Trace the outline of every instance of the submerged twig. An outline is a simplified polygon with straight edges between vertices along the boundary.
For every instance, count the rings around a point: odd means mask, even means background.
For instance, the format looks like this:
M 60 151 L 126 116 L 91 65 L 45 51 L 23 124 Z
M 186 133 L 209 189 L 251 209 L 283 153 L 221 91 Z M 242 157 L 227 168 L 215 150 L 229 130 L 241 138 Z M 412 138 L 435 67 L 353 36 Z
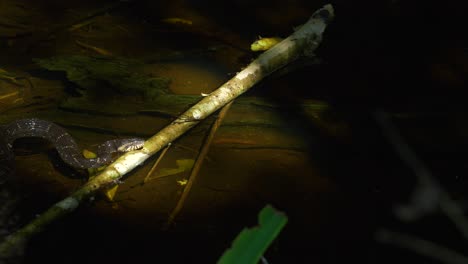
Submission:
M 165 155 L 172 144 L 170 142 L 163 150 L 158 158 L 155 162 L 150 170 L 147 174 L 143 181 L 143 185 L 144 184 L 151 180 L 159 178 L 160 177 L 151 177 L 151 176 L 154 172 L 157 167 L 162 159 Z
M 165 229 L 169 228 L 175 218 L 179 213 L 183 206 L 187 197 L 190 192 L 192 186 L 206 157 L 210 148 L 212 141 L 217 131 L 233 102 L 233 100 L 223 107 L 218 116 L 214 122 L 207 136 L 204 141 L 200 152 L 195 162 L 188 180 L 176 206 L 172 211 L 168 219 L 164 228 Z
M 79 46 L 83 48 L 94 52 L 100 55 L 107 56 L 113 56 L 113 54 L 109 51 L 105 49 L 96 47 L 77 40 L 75 40 L 75 43 Z

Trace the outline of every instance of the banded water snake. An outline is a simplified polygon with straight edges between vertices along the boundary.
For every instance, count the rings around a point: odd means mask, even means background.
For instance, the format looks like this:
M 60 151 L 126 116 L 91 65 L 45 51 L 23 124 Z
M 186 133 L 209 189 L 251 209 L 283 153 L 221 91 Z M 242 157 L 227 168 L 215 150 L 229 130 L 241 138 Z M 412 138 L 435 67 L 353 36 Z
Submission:
M 84 158 L 78 145 L 71 135 L 63 128 L 55 123 L 40 119 L 32 118 L 28 119 L 22 119 L 16 120 L 6 125 L 0 126 L 0 184 L 14 171 L 14 159 L 13 144 L 16 139 L 27 137 L 36 137 L 45 139 L 53 144 L 60 156 L 62 160 L 71 166 L 79 169 L 96 168 L 112 162 L 115 153 L 120 152 L 125 152 L 137 149 L 143 146 L 144 140 L 140 138 L 129 138 L 108 140 L 98 146 L 96 151 L 97 157 L 90 159 Z

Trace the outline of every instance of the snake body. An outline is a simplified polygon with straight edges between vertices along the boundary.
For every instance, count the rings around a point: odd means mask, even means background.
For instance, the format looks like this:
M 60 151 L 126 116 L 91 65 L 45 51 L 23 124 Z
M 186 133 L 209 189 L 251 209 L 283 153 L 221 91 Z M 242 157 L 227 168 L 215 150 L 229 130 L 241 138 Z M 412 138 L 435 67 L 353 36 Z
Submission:
M 19 138 L 30 137 L 36 137 L 45 139 L 52 143 L 58 152 L 62 160 L 74 168 L 83 169 L 100 167 L 113 161 L 113 154 L 119 152 L 125 152 L 138 149 L 143 146 L 144 140 L 140 138 L 131 138 L 108 140 L 98 146 L 96 151 L 97 157 L 90 159 L 84 158 L 81 151 L 73 137 L 62 127 L 52 122 L 34 118 L 29 119 L 22 119 L 16 120 L 4 126 L 0 127 L 0 183 L 10 175 L 14 169 L 13 164 L 14 157 L 13 148 L 14 141 Z

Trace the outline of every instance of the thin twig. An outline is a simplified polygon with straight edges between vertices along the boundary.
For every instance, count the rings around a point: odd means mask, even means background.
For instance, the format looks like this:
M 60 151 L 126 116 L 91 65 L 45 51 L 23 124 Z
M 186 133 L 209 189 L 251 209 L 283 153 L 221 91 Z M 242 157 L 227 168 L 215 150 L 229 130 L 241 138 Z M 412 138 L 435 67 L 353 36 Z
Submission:
M 151 177 L 151 176 L 154 172 L 160 162 L 165 155 L 168 150 L 171 146 L 173 144 L 169 143 L 163 150 L 158 158 L 155 162 L 150 170 L 147 174 L 143 181 L 143 185 L 144 184 L 153 179 L 160 178 L 158 177 Z
M 205 139 L 204 143 L 191 171 L 191 173 L 180 198 L 176 206 L 171 213 L 163 229 L 169 228 L 175 218 L 179 213 L 185 203 L 185 202 L 198 174 L 202 164 L 206 157 L 210 148 L 212 141 L 217 131 L 233 102 L 232 100 L 222 108 L 218 116 L 214 122 L 209 132 L 209 133 Z

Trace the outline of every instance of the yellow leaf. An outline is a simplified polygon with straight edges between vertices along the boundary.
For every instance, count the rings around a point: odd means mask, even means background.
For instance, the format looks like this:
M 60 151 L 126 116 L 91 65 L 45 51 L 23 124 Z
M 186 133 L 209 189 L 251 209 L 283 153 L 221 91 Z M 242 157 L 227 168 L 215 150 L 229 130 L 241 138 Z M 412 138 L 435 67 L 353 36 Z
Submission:
M 178 180 L 177 183 L 181 186 L 185 186 L 187 184 L 188 180 L 186 179 L 181 179 L 183 180 Z
M 254 51 L 265 51 L 269 49 L 284 39 L 277 37 L 272 37 L 270 38 L 261 38 L 251 44 L 251 50 Z
M 113 201 L 114 198 L 119 186 L 117 185 L 114 186 L 110 188 L 105 191 L 105 196 L 109 201 Z
M 84 157 L 88 159 L 94 158 L 98 157 L 96 156 L 98 155 L 93 152 L 85 149 L 83 149 L 82 153 Z
M 82 152 L 83 157 L 87 158 L 88 159 L 97 158 L 97 154 L 96 154 L 93 152 L 86 149 L 83 149 Z M 97 173 L 102 168 L 88 168 L 88 173 L 89 175 L 93 175 Z M 90 179 L 92 178 L 91 176 Z

